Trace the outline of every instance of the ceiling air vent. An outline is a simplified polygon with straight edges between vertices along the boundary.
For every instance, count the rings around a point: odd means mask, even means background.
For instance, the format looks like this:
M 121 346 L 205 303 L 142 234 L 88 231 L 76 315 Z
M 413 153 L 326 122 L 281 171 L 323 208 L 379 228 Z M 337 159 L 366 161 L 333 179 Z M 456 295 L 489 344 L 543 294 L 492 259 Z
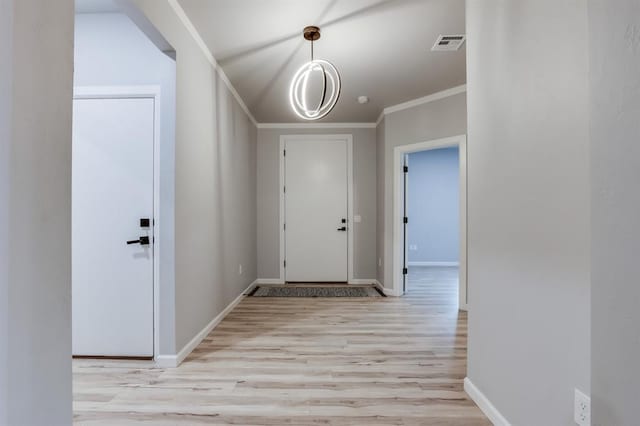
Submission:
M 464 43 L 466 39 L 466 35 L 440 35 L 431 50 L 434 51 L 455 51 L 459 50 Z

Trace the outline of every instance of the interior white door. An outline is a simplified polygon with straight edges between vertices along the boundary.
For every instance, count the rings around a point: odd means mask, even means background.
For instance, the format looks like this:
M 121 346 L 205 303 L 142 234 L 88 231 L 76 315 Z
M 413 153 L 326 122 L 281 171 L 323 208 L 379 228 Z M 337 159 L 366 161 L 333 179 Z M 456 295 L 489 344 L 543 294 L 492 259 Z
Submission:
M 153 357 L 153 158 L 154 136 L 154 98 L 121 98 L 115 99 L 74 99 L 72 170 L 72 294 L 73 355 L 85 356 L 116 356 Z M 150 238 L 147 246 L 144 241 L 127 245 L 128 241 L 140 240 L 140 236 Z M 150 226 L 143 226 L 141 219 L 150 219 Z
M 286 265 L 285 269 L 286 281 L 293 282 L 346 282 L 348 277 L 348 222 L 348 149 L 346 140 L 319 139 L 290 140 L 286 142 L 285 169 L 285 249 Z

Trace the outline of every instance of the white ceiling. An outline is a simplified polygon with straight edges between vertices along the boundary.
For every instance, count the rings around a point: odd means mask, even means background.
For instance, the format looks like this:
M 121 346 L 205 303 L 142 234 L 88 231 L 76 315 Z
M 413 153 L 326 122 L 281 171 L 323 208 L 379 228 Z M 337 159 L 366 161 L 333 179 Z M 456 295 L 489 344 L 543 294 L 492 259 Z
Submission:
M 374 122 L 384 108 L 463 84 L 466 80 L 465 47 L 456 52 L 430 52 L 431 48 L 439 34 L 465 34 L 465 0 L 178 0 L 186 13 L 259 123 L 300 121 L 290 109 L 288 95 L 290 81 L 297 68 L 310 59 L 309 43 L 302 38 L 302 29 L 309 24 L 321 26 L 322 38 L 315 43 L 315 56 L 332 62 L 341 73 L 343 84 L 342 95 L 334 111 L 321 121 L 328 122 Z M 361 95 L 369 96 L 370 104 L 359 105 L 356 98 Z

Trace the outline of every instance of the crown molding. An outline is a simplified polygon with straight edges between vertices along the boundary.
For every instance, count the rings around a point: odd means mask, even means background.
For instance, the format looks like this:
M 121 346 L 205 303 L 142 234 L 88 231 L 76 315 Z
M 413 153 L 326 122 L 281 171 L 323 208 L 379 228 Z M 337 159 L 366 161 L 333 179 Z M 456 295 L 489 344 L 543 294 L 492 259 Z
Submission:
M 466 92 L 467 88 L 466 84 L 462 85 L 413 100 L 385 108 L 384 108 L 375 123 L 258 123 L 222 68 L 218 63 L 188 16 L 177 0 L 167 0 L 169 4 L 212 66 L 225 84 L 248 117 L 257 128 L 264 129 L 305 129 L 375 128 L 380 124 L 386 115 L 428 103 L 440 100 Z
M 257 129 L 345 129 L 368 128 L 375 128 L 377 123 L 346 123 L 342 122 L 332 123 L 326 123 L 257 123 Z
M 329 123 L 325 122 L 321 123 L 258 123 L 257 126 L 260 129 L 281 129 L 298 128 L 302 129 L 307 128 L 311 129 L 334 128 L 377 128 L 380 124 L 386 115 L 415 107 L 421 105 L 448 98 L 466 92 L 468 87 L 465 84 L 426 96 L 389 107 L 383 109 L 375 123 Z
M 437 101 L 466 92 L 467 88 L 466 84 L 458 86 L 420 98 L 392 106 L 383 109 L 376 122 L 376 127 L 380 124 L 386 115 L 415 107 L 421 105 Z
M 412 108 L 420 105 L 429 103 L 440 100 L 463 93 L 467 91 L 467 84 L 458 86 L 420 98 L 385 108 L 382 114 L 387 115 L 396 112 Z
M 197 30 L 194 25 L 178 2 L 178 0 L 167 0 L 169 4 L 194 40 L 200 49 L 232 94 L 243 110 L 255 126 L 259 125 L 256 120 L 235 88 L 222 68 L 218 63 Z

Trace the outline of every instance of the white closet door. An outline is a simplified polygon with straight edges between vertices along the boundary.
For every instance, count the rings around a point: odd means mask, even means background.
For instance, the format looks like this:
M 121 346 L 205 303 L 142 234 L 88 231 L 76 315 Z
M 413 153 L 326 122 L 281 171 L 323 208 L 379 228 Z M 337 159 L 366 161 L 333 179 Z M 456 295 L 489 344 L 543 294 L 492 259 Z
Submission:
M 73 135 L 72 238 L 73 354 L 89 356 L 122 356 L 153 357 L 153 160 L 154 138 L 154 99 L 124 99 L 75 99 L 74 104 Z M 142 226 L 140 219 L 150 219 L 150 226 Z M 126 244 L 147 237 L 149 244 L 144 241 Z

